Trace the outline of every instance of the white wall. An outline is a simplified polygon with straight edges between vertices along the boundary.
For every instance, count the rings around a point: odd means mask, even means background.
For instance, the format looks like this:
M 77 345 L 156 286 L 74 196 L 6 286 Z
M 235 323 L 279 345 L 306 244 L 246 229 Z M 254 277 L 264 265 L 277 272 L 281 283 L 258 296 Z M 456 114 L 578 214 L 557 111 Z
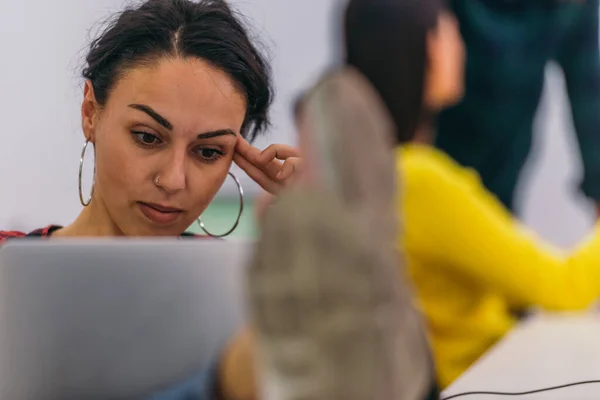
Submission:
M 563 78 L 562 73 L 556 65 L 550 64 L 547 69 L 545 91 L 539 110 L 535 128 L 534 152 L 530 158 L 527 168 L 521 181 L 520 208 L 524 221 L 553 243 L 564 246 L 572 246 L 591 229 L 596 217 L 593 205 L 578 192 L 578 184 L 582 175 L 582 168 Z
M 31 0 L 29 1 L 0 1 L 0 112 L 3 116 L 0 132 L 0 228 L 29 230 L 50 223 L 69 223 L 80 210 L 77 194 L 77 167 L 83 138 L 79 126 L 79 107 L 81 84 L 78 72 L 88 39 L 88 30 L 109 13 L 121 7 L 122 0 Z M 318 76 L 319 71 L 329 64 L 335 54 L 331 39 L 331 13 L 337 0 L 237 0 L 236 4 L 252 21 L 257 33 L 271 50 L 278 95 L 273 111 L 274 128 L 258 145 L 274 142 L 295 143 L 288 104 L 299 91 Z M 587 230 L 592 219 L 591 211 L 574 190 L 575 177 L 579 175 L 578 158 L 559 76 L 554 70 L 551 76 L 537 129 L 540 154 L 531 164 L 531 175 L 524 186 L 523 214 L 526 222 L 556 243 L 570 245 Z M 256 191 L 248 181 L 244 179 L 247 191 Z

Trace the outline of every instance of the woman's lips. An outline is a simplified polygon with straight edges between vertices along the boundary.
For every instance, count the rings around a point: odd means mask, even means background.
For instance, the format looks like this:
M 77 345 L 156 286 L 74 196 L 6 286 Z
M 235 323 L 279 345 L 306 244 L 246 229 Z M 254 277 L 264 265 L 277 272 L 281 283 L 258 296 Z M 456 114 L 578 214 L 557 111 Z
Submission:
M 169 224 L 175 222 L 180 216 L 183 212 L 183 210 L 166 206 L 150 203 L 138 202 L 139 207 L 142 212 L 147 218 L 153 222 L 160 224 Z

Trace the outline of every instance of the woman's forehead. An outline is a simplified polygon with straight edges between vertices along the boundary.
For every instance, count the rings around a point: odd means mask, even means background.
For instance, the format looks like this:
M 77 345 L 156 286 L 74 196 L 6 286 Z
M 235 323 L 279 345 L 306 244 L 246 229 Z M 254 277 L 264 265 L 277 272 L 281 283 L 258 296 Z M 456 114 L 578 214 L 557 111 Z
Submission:
M 199 59 L 166 58 L 153 65 L 134 68 L 128 71 L 116 85 L 111 96 L 114 101 L 120 105 L 143 104 L 162 109 L 166 112 L 181 116 L 190 116 L 196 114 L 210 114 L 216 118 L 223 118 L 230 119 L 242 114 L 240 125 L 245 115 L 245 99 L 233 81 L 226 73 Z

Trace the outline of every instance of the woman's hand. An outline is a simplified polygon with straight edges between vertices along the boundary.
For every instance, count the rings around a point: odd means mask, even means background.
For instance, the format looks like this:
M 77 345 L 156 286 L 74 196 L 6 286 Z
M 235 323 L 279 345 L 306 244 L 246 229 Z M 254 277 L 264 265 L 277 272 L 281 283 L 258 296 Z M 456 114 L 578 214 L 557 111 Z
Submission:
M 249 328 L 245 328 L 228 345 L 222 357 L 219 372 L 219 383 L 220 393 L 223 398 L 229 400 L 256 400 L 258 397 L 258 390 L 256 378 L 254 347 L 254 336 Z
M 299 151 L 296 147 L 278 144 L 271 145 L 262 151 L 251 145 L 244 138 L 239 138 L 236 147 L 236 151 L 233 158 L 234 162 L 241 168 L 256 182 L 266 191 L 274 195 L 278 193 L 285 185 L 293 181 L 302 172 L 302 162 Z

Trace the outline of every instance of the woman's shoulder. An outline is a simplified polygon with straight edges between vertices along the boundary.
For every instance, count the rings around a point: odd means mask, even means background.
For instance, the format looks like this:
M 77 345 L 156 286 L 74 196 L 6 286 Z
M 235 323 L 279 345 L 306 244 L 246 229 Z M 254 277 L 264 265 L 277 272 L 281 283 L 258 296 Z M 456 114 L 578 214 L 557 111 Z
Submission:
M 0 230 L 0 244 L 4 242 L 9 239 L 17 238 L 32 237 L 44 237 L 49 236 L 54 231 L 61 228 L 59 226 L 51 225 L 46 227 L 34 230 L 34 231 L 27 233 L 19 231 L 4 231 Z
M 439 186 L 445 183 L 455 186 L 455 185 L 473 188 L 481 186 L 481 179 L 476 171 L 462 166 L 444 152 L 431 146 L 419 145 L 403 145 L 398 152 L 399 159 L 398 164 L 401 173 L 407 185 L 425 185 L 432 184 Z

